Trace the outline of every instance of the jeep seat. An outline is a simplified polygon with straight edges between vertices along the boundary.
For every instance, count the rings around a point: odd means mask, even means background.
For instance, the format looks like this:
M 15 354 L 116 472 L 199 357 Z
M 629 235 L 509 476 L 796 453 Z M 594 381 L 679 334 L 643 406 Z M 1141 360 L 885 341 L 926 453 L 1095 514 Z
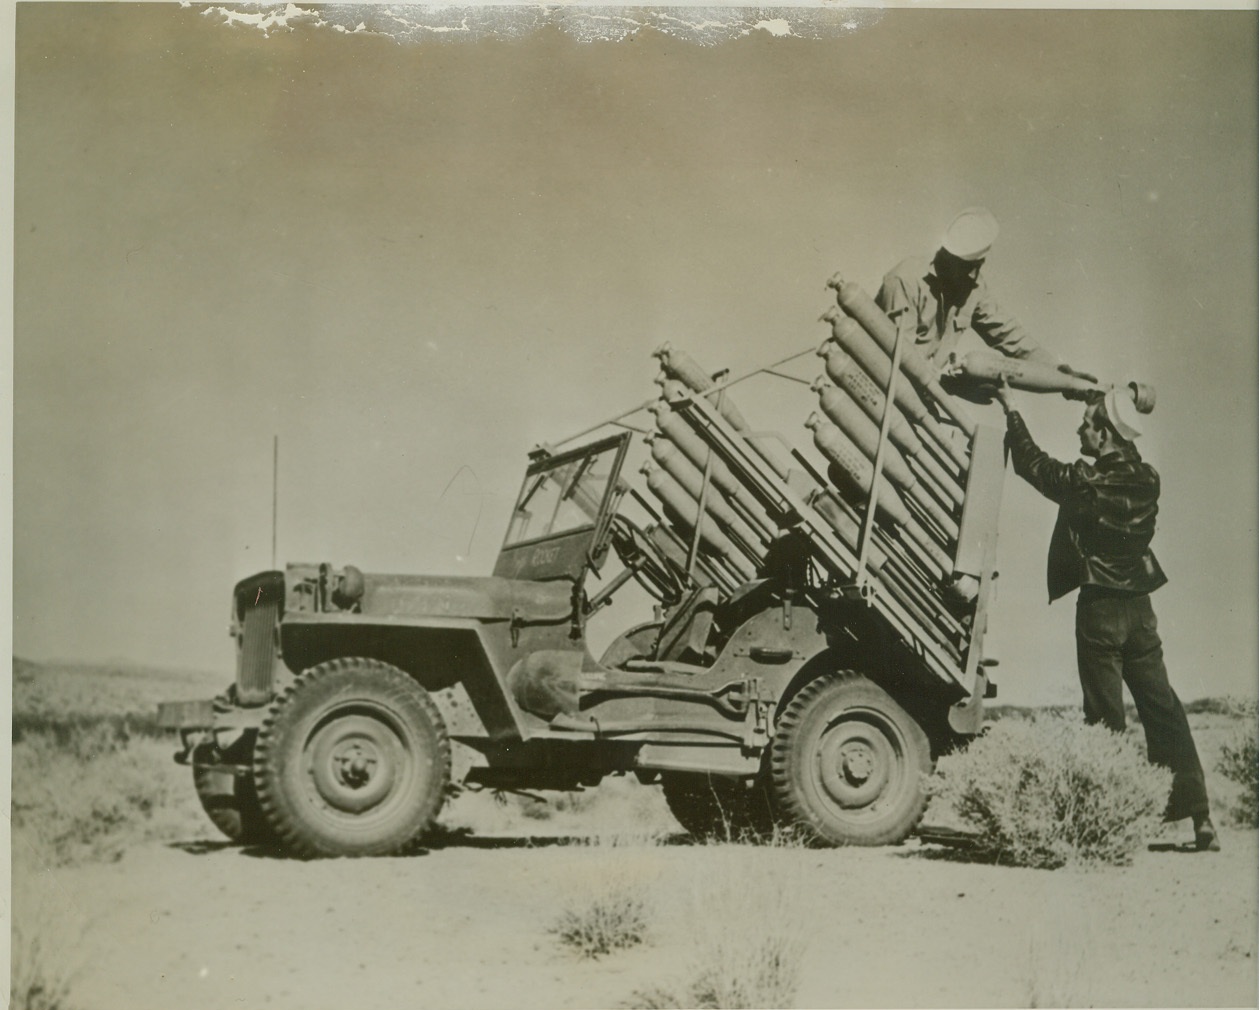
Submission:
M 659 634 L 655 658 L 659 661 L 676 661 L 701 664 L 706 659 L 706 648 L 713 625 L 714 613 L 720 597 L 719 590 L 713 586 L 703 586 L 694 590 L 684 598 L 666 619 Z

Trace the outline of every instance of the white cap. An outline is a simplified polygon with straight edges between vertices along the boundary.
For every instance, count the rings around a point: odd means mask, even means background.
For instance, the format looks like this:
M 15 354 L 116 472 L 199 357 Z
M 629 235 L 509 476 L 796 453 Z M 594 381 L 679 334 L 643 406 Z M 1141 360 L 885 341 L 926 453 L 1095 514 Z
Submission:
M 995 217 L 984 207 L 971 207 L 960 212 L 948 227 L 942 240 L 942 248 L 960 260 L 971 262 L 984 259 L 997 236 L 999 227 Z
M 1131 386 L 1113 387 L 1105 394 L 1103 402 L 1108 419 L 1121 437 L 1128 441 L 1133 441 L 1142 434 L 1141 418 L 1134 399 L 1135 392 Z

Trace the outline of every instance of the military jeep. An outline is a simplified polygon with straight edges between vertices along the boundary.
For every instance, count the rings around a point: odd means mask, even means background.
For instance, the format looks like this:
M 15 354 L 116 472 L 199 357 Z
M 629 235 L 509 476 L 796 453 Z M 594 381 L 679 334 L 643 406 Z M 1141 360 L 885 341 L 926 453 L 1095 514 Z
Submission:
M 418 842 L 454 789 L 578 790 L 623 773 L 659 785 L 682 827 L 699 835 L 723 829 L 755 835 L 789 824 L 819 844 L 896 844 L 914 829 L 926 805 L 923 781 L 937 755 L 978 730 L 989 685 L 982 644 L 1003 466 L 1001 431 L 975 425 L 961 454 L 938 447 L 923 480 L 944 504 L 929 514 L 884 480 L 854 487 L 780 438 L 752 432 L 719 383 L 679 352 L 665 349 L 663 384 L 644 487 L 631 479 L 631 454 L 643 446 L 625 429 L 572 448 L 542 447 L 532 452 L 493 573 L 485 578 L 376 574 L 327 563 L 293 564 L 242 579 L 232 591 L 230 628 L 236 647 L 236 680 L 215 700 L 161 705 L 160 720 L 181 733 L 178 761 L 191 767 L 198 796 L 211 820 L 232 840 L 276 845 L 303 857 L 401 853 Z M 652 598 L 653 612 L 624 630 L 596 658 L 587 645 L 588 624 L 630 583 Z M 878 501 L 907 500 L 916 537 Z M 885 387 L 887 405 L 922 393 Z

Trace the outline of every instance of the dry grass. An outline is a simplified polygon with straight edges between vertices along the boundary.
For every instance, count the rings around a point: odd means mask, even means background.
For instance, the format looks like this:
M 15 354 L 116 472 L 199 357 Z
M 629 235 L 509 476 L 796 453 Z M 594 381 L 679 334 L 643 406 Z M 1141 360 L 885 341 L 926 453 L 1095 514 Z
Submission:
M 586 958 L 597 958 L 641 944 L 650 935 L 652 919 L 656 916 L 656 894 L 662 862 L 657 847 L 661 839 L 660 835 L 613 832 L 596 836 L 575 846 L 568 888 L 559 915 L 549 930 L 564 945 Z
M 74 1005 L 70 998 L 72 984 L 79 968 L 77 949 L 85 927 L 74 907 L 73 896 L 65 892 L 50 873 L 46 853 L 42 851 L 37 840 L 23 833 L 15 833 L 13 840 L 12 920 L 10 970 L 10 1007 L 14 1010 L 70 1010 Z
M 204 684 L 176 674 L 139 670 L 43 666 L 15 659 L 12 772 L 12 812 L 14 829 L 40 851 L 43 864 L 52 866 L 115 860 L 135 843 L 149 839 L 179 839 L 216 837 L 197 801 L 189 772 L 173 763 L 176 740 L 156 727 L 156 703 L 163 698 L 204 690 Z
M 35 838 L 50 866 L 115 860 L 136 843 L 153 838 L 166 839 L 210 836 L 208 824 L 197 803 L 188 772 L 172 763 L 173 744 L 163 740 L 117 734 L 106 726 L 87 727 L 78 732 L 46 731 L 25 734 L 13 745 L 13 828 Z
M 594 891 L 571 900 L 551 929 L 561 943 L 587 958 L 596 958 L 642 943 L 648 931 L 648 906 L 642 888 L 634 883 L 615 879 L 600 883 Z
M 812 865 L 803 846 L 784 834 L 761 846 L 719 843 L 694 848 L 683 878 L 664 873 L 665 867 L 679 868 L 660 846 L 662 835 L 603 835 L 573 849 L 568 894 L 549 932 L 584 958 L 601 958 L 643 943 L 668 942 L 670 958 L 682 966 L 674 978 L 634 994 L 625 1005 L 629 1007 L 768 1008 L 793 1006 L 805 950 L 808 915 L 802 912 L 810 898 Z
M 168 700 L 208 698 L 224 689 L 232 675 L 174 671 L 116 664 L 106 665 L 35 663 L 15 657 L 13 661 L 14 716 L 43 717 L 58 721 L 74 717 L 121 716 L 133 713 L 152 722 L 159 702 Z
M 131 845 L 148 838 L 206 837 L 209 833 L 186 771 L 171 762 L 175 745 L 155 725 L 156 701 L 202 690 L 182 676 L 154 671 L 109 668 L 45 666 L 14 659 L 12 742 L 12 909 L 10 1006 L 24 1010 L 72 1010 L 71 985 L 77 970 L 76 949 L 84 927 L 75 910 L 73 895 L 66 893 L 51 870 L 60 866 L 118 859 Z
M 1256 828 L 1260 819 L 1260 787 L 1257 782 L 1260 771 L 1260 759 L 1257 748 L 1257 705 L 1255 701 L 1234 703 L 1239 717 L 1246 721 L 1246 725 L 1235 731 L 1234 736 L 1221 747 L 1216 769 L 1231 782 L 1242 788 L 1236 800 L 1229 808 L 1231 820 L 1238 826 Z
M 976 836 L 975 852 L 1001 862 L 1049 869 L 1067 865 L 1124 865 L 1159 827 L 1172 778 L 1167 770 L 1150 764 L 1132 735 L 1114 734 L 1099 726 L 1084 726 L 1073 719 L 1056 715 L 1034 720 L 1003 720 L 961 752 L 942 758 L 929 787 L 934 795 L 946 800 Z
M 703 847 L 703 863 L 680 888 L 681 907 L 677 909 L 685 926 L 688 947 L 687 968 L 674 979 L 636 993 L 626 1005 L 638 1008 L 692 1007 L 697 1008 L 780 1008 L 793 1006 L 807 944 L 806 909 L 812 892 L 810 861 L 802 858 L 804 848 L 790 836 L 779 836 L 764 845 L 715 844 Z

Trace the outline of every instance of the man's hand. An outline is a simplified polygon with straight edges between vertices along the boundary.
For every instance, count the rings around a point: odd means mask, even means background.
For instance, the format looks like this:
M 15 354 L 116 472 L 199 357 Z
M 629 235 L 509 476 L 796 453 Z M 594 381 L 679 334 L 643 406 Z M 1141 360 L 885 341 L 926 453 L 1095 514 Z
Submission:
M 1098 383 L 1097 376 L 1086 372 L 1075 369 L 1066 363 L 1062 363 L 1057 366 L 1058 371 L 1092 383 Z
M 1004 380 L 994 388 L 994 397 L 1001 405 L 1004 411 L 1008 415 L 1017 410 L 1017 405 L 1015 396 L 1009 384 Z
M 1092 384 L 1097 384 L 1097 377 L 1087 372 L 1077 370 L 1064 363 L 1057 366 L 1059 372 Z M 1061 394 L 1066 399 L 1088 402 L 1095 391 L 1089 389 L 1081 390 L 1066 389 Z
M 942 370 L 939 376 L 940 387 L 951 395 L 972 403 L 986 405 L 993 402 L 996 394 L 997 385 L 995 380 L 973 378 Z

